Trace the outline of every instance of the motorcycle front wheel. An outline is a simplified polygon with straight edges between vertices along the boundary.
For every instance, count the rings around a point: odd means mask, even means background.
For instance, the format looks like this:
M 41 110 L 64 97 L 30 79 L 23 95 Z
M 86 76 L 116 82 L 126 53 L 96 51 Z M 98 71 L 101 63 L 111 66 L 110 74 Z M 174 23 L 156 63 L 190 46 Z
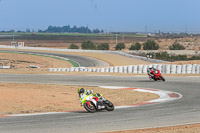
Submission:
M 162 81 L 165 81 L 165 78 L 162 76 L 160 76 Z
M 89 101 L 90 105 L 86 102 L 85 104 L 84 102 L 84 107 L 87 111 L 92 113 L 96 112 L 96 109 L 94 104 L 90 101 L 90 103 Z

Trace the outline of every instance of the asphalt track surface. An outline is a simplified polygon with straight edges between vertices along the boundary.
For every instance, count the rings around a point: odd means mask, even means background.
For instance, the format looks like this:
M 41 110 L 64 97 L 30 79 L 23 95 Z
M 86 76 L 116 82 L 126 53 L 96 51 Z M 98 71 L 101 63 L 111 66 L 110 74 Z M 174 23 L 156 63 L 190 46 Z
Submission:
M 69 133 L 77 133 L 81 132 L 85 133 L 90 132 L 95 132 L 112 131 L 121 130 L 136 129 L 167 126 L 185 124 L 200 123 L 200 77 L 166 77 L 166 82 L 159 82 L 149 81 L 147 77 L 143 76 L 95 76 L 61 75 L 39 75 L 17 74 L 0 74 L 0 82 L 33 83 L 42 83 L 56 84 L 71 85 L 112 86 L 140 87 L 143 88 L 152 88 L 171 91 L 180 93 L 183 97 L 180 99 L 174 101 L 157 104 L 138 106 L 140 107 L 117 109 L 112 112 L 103 111 L 95 113 L 79 112 L 64 113 L 56 114 L 52 114 L 29 116 L 5 117 L 0 117 L 0 133 Z
M 109 64 L 103 61 L 99 60 L 98 60 L 94 58 L 83 56 L 79 56 L 68 54 L 60 54 L 56 53 L 44 52 L 34 52 L 26 51 L 22 51 L 16 50 L 18 51 L 10 50 L 0 50 L 0 52 L 21 52 L 26 53 L 41 54 L 45 54 L 50 55 L 57 56 L 69 59 L 70 60 L 74 61 L 80 65 L 82 67 L 105 67 L 109 66 Z

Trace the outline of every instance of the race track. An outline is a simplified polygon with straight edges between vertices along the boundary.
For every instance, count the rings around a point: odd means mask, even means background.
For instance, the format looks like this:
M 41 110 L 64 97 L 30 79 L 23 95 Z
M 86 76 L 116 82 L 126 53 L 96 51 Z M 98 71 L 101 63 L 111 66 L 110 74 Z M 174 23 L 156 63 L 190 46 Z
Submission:
M 14 52 L 22 53 L 26 53 L 39 54 L 43 54 L 48 55 L 57 56 L 61 57 L 66 58 L 75 62 L 78 63 L 80 67 L 105 67 L 109 66 L 109 64 L 103 61 L 93 58 L 84 56 L 80 56 L 68 54 L 67 53 L 65 54 L 54 53 L 46 52 L 41 52 L 25 51 L 21 51 L 17 50 L 19 51 L 9 50 L 0 50 L 0 52 L 11 52 L 16 53 Z
M 171 91 L 177 92 L 183 95 L 181 99 L 169 102 L 159 104 L 149 105 L 145 105 L 138 107 L 131 108 L 117 109 L 112 112 L 106 112 L 106 111 L 95 113 L 79 112 L 67 113 L 53 114 L 17 117 L 0 117 L 0 133 L 62 133 L 97 132 L 121 130 L 144 128 L 166 126 L 173 125 L 188 124 L 200 122 L 200 77 L 166 77 L 166 82 L 159 82 L 149 81 L 147 77 L 143 76 L 133 76 L 135 77 L 127 76 L 89 76 L 67 75 L 34 75 L 12 74 L 0 74 L 0 82 L 32 83 L 48 83 L 53 84 L 76 85 L 113 86 L 139 87 L 144 88 L 152 88 Z

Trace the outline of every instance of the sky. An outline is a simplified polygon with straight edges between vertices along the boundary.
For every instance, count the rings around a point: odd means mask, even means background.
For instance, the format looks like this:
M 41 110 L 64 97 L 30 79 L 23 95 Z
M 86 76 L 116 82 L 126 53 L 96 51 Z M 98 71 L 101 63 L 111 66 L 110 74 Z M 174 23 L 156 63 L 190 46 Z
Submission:
M 106 32 L 159 32 L 159 30 L 162 32 L 181 32 L 196 33 L 200 33 L 200 8 L 200 0 L 0 0 L 0 31 L 5 30 L 26 30 L 27 28 L 37 30 L 39 29 L 44 30 L 50 25 L 55 26 L 63 26 L 67 25 L 74 26 L 74 25 L 81 26 L 87 26 L 92 29 L 99 28 L 97 29 L 102 29 Z

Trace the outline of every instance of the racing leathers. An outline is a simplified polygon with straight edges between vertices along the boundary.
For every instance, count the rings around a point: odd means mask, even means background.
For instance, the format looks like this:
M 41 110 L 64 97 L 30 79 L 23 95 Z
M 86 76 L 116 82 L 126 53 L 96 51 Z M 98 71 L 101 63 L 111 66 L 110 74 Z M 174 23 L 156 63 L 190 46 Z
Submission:
M 87 90 L 83 93 L 82 93 L 79 95 L 80 99 L 80 104 L 83 105 L 86 101 L 86 99 L 88 96 L 97 97 L 97 99 L 102 97 L 103 96 L 98 93 L 93 93 L 93 90 Z
M 147 72 L 149 76 L 149 80 L 150 79 L 154 78 L 155 74 L 154 76 L 154 72 L 157 70 L 154 68 L 149 68 L 148 67 Z

